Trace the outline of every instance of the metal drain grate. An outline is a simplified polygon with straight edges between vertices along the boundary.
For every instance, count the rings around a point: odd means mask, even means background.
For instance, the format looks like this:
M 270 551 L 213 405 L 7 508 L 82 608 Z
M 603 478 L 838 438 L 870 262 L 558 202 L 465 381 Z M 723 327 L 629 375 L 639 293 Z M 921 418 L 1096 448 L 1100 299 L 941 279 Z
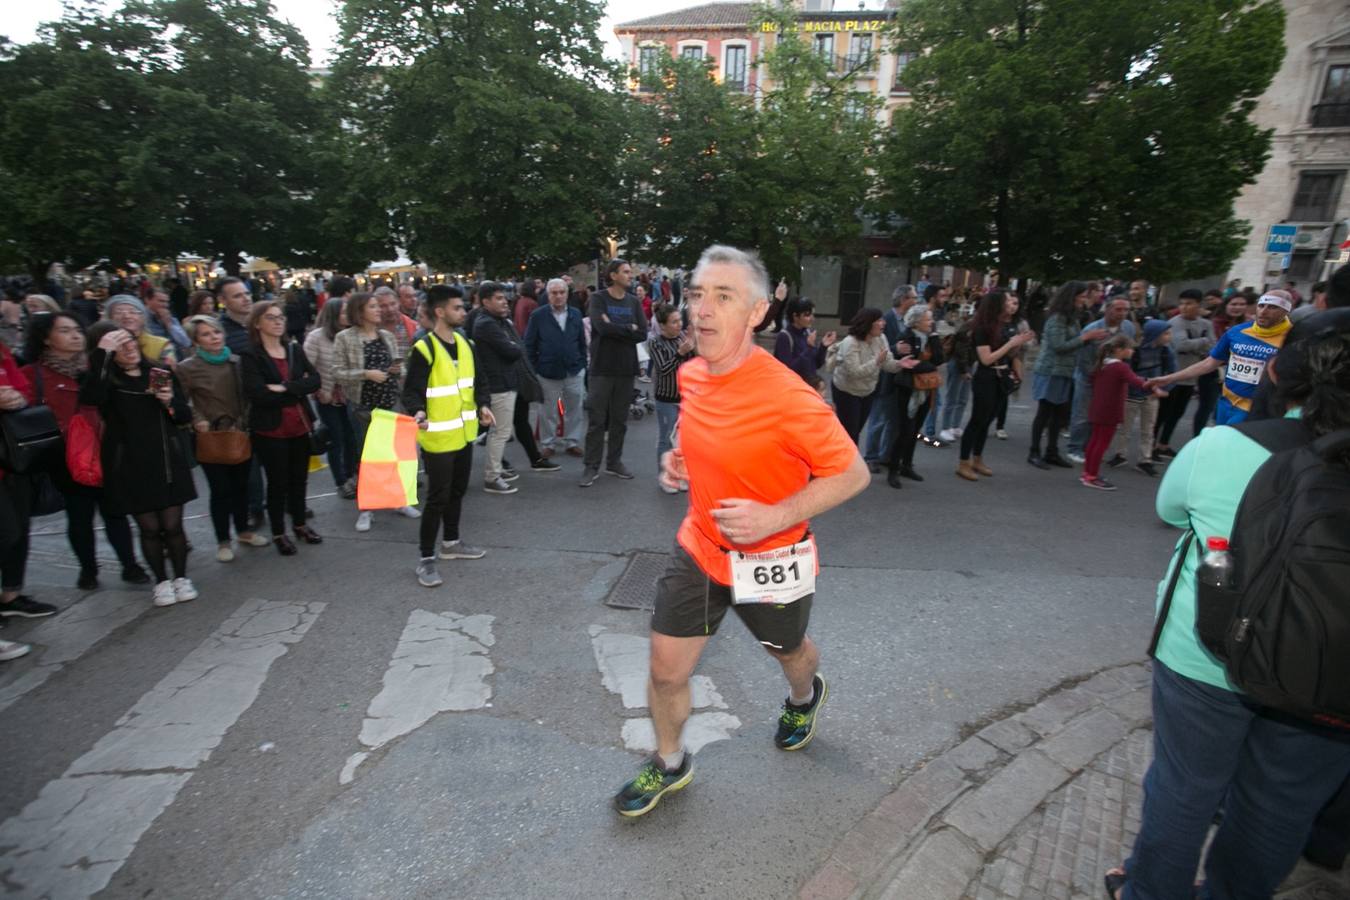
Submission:
M 606 604 L 612 607 L 653 611 L 657 582 L 668 566 L 669 554 L 639 551 L 634 553 L 626 569 L 605 600 Z

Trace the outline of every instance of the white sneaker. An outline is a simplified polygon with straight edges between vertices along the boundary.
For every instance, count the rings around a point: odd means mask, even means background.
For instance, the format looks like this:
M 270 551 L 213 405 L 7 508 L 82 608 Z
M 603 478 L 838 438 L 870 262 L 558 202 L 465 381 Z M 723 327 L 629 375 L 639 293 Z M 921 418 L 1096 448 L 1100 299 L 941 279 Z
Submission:
M 198 598 L 199 594 L 197 590 L 190 579 L 185 577 L 182 577 L 173 579 L 172 588 L 176 602 L 181 603 L 190 601 Z
M 166 580 L 156 584 L 153 589 L 152 600 L 153 605 L 157 607 L 166 607 L 174 605 L 177 601 L 173 582 Z
M 399 514 L 411 519 L 417 519 L 421 517 L 422 513 L 417 507 L 405 506 L 396 510 Z
M 359 514 L 355 524 L 355 530 L 359 532 L 366 532 L 370 530 L 372 522 L 372 513 L 369 511 L 362 511 Z
M 939 440 L 945 443 L 951 443 L 957 440 L 959 433 L 953 429 L 942 429 L 939 434 Z
M 0 661 L 6 661 L 19 658 L 27 654 L 32 650 L 30 645 L 18 642 L 4 640 L 0 640 Z
M 1004 429 L 997 429 L 995 433 L 996 438 L 1000 440 L 1007 440 L 1009 436 L 1008 432 Z
M 256 532 L 242 534 L 239 537 L 240 544 L 258 548 L 270 546 L 271 542 L 268 537 Z
M 658 484 L 662 492 L 666 494 L 675 494 L 679 493 L 679 488 L 668 486 L 665 482 L 658 479 Z
M 951 429 L 955 437 L 959 438 L 963 436 L 964 430 L 962 427 L 957 427 L 952 429 Z
M 1066 460 L 1077 465 L 1083 465 L 1085 462 L 1085 457 L 1084 455 L 1072 452 L 1066 452 L 1064 456 Z
M 226 563 L 233 561 L 236 557 L 229 542 L 219 544 L 216 557 L 219 562 Z

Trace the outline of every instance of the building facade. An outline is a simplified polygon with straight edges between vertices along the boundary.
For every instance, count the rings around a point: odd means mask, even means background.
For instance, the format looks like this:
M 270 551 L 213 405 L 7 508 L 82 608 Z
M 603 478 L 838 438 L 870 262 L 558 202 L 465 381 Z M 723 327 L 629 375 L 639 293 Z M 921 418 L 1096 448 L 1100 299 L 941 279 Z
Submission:
M 1256 182 L 1246 188 L 1234 205 L 1237 216 L 1250 222 L 1252 229 L 1243 252 L 1232 268 L 1229 276 L 1254 287 L 1279 286 L 1291 280 L 1306 298 L 1313 283 L 1323 279 L 1340 262 L 1340 244 L 1346 240 L 1350 201 L 1345 181 L 1350 170 L 1350 5 L 1343 0 L 1283 0 L 1286 13 L 1286 55 L 1279 72 L 1252 114 L 1257 125 L 1274 130 L 1270 159 Z M 1281 250 L 1268 251 L 1272 225 L 1294 226 L 1293 243 L 1276 241 Z

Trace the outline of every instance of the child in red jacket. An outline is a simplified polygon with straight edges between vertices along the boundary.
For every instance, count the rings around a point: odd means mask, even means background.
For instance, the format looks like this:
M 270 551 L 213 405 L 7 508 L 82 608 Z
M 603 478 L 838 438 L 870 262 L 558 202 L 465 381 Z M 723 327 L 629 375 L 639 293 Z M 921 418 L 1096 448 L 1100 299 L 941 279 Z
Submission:
M 1101 462 L 1123 420 L 1128 389 L 1132 385 L 1140 390 L 1147 390 L 1145 381 L 1133 371 L 1128 363 L 1134 352 L 1134 340 L 1123 334 L 1119 334 L 1102 344 L 1093 378 L 1093 394 L 1088 416 L 1092 431 L 1085 453 L 1086 459 L 1080 481 L 1084 486 L 1105 491 L 1116 490 L 1115 485 L 1099 476 Z M 1154 390 L 1155 396 L 1164 396 L 1162 391 Z

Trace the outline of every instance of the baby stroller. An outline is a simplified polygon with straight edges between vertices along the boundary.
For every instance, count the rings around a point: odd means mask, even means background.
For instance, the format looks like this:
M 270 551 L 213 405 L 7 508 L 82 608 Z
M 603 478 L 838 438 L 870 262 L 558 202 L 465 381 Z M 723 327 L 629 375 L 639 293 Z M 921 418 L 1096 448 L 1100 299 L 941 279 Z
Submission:
M 654 412 L 655 408 L 654 403 L 644 391 L 635 387 L 633 393 L 629 408 L 629 414 L 633 420 L 641 420 L 648 412 Z

